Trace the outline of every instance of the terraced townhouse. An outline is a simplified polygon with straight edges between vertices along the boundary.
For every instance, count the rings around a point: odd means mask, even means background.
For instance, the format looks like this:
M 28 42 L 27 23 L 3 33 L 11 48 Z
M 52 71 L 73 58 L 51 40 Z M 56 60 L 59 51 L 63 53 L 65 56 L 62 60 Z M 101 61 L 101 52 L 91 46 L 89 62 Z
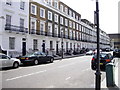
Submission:
M 3 50 L 7 51 L 7 54 L 10 55 L 15 56 L 20 55 L 24 55 L 27 53 L 31 53 L 37 51 L 47 52 L 50 54 L 57 54 L 61 51 L 62 45 L 63 44 L 64 53 L 68 52 L 69 50 L 78 51 L 84 48 L 94 49 L 97 48 L 97 44 L 96 38 L 97 40 L 96 32 L 96 28 L 94 24 L 89 21 L 85 19 L 81 19 L 81 14 L 80 14 L 62 2 L 58 0 L 30 0 L 26 1 L 21 0 L 15 3 L 15 1 L 12 2 L 11 0 L 6 0 L 6 3 L 5 1 L 0 3 L 2 6 L 0 10 L 2 11 L 0 20 L 2 25 L 0 28 L 2 28 L 0 32 L 1 39 L 1 43 L 0 45 L 2 50 Z M 104 31 L 100 30 L 100 48 L 109 48 L 110 46 L 110 39 L 106 33 Z M 7 4 L 8 2 L 12 4 Z

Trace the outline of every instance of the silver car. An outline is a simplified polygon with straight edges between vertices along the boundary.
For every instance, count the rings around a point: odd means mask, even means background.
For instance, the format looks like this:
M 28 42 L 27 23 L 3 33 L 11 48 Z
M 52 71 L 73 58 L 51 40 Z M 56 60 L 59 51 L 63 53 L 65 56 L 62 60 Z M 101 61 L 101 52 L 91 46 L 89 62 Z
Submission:
M 0 68 L 1 68 L 9 67 L 18 68 L 21 63 L 19 59 L 14 58 L 10 58 L 10 57 L 4 54 L 0 53 Z

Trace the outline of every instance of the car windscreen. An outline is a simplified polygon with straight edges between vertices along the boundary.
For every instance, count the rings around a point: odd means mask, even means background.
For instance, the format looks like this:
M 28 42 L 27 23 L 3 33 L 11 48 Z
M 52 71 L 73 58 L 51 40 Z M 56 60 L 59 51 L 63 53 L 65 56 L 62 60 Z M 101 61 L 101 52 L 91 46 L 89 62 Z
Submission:
M 106 54 L 105 53 L 101 53 L 100 56 L 100 58 L 105 58 L 106 56 Z M 97 58 L 97 54 L 96 55 L 95 53 L 94 58 Z
M 33 52 L 32 54 L 28 54 L 23 57 L 29 57 L 36 56 Z

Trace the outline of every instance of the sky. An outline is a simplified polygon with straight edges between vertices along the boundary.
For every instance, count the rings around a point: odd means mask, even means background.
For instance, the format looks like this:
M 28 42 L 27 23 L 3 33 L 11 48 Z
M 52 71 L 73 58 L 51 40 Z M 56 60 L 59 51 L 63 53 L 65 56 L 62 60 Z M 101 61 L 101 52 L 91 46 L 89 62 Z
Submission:
M 114 33 L 118 33 L 118 3 L 120 0 L 99 0 L 99 20 L 100 28 L 108 34 Z M 94 12 L 96 9 L 96 0 L 59 0 L 66 4 L 70 7 L 76 11 L 81 14 L 81 18 L 84 19 L 86 19 L 93 23 L 94 23 Z

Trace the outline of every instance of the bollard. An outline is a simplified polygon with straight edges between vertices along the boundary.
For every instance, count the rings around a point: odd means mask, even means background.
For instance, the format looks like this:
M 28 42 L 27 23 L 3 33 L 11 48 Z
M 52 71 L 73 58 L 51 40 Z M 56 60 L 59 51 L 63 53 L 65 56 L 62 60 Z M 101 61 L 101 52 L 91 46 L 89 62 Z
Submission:
M 107 87 L 114 87 L 115 85 L 115 72 L 114 68 L 115 70 L 115 65 L 113 63 L 109 63 L 107 64 L 106 65 L 106 79 Z

